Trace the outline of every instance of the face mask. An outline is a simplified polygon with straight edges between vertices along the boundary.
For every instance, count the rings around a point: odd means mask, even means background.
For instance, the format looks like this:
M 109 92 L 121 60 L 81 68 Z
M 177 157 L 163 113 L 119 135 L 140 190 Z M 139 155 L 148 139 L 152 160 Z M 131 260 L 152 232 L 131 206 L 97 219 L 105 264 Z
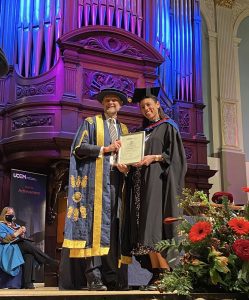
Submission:
M 11 221 L 15 220 L 15 215 L 5 215 L 5 220 L 8 222 L 13 222 Z

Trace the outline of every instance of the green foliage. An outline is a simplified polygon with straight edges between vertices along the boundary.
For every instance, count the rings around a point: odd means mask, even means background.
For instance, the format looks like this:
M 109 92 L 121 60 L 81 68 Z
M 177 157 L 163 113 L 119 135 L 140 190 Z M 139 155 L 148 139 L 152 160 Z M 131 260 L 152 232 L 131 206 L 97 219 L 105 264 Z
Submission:
M 244 212 L 244 216 L 248 221 L 249 219 L 249 204 L 247 204 L 248 205 L 245 205 Z
M 172 249 L 174 250 L 178 250 L 179 244 L 180 243 L 178 243 L 173 239 L 171 240 L 163 240 L 158 243 L 155 248 L 156 248 L 157 251 L 162 252 L 163 250 L 168 251 Z
M 193 290 L 193 286 L 192 281 L 190 277 L 187 272 L 181 269 L 176 268 L 174 272 L 171 273 L 167 272 L 165 274 L 159 285 L 159 289 L 164 289 L 166 286 L 168 292 L 176 293 L 179 295 L 189 295 Z

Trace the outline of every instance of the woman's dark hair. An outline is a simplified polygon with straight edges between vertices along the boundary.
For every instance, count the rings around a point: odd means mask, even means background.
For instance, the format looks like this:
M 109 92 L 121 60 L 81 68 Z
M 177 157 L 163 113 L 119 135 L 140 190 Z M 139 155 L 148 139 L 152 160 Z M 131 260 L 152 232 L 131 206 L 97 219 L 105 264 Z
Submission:
M 160 119 L 162 119 L 166 117 L 166 115 L 161 107 L 161 105 L 158 110 L 159 115 Z M 142 99 L 141 101 L 145 99 L 151 99 L 156 103 L 160 101 L 155 96 L 151 95 L 152 96 L 147 96 Z M 150 123 L 150 122 L 147 118 L 143 117 L 143 122 L 142 124 L 143 128 L 147 127 Z

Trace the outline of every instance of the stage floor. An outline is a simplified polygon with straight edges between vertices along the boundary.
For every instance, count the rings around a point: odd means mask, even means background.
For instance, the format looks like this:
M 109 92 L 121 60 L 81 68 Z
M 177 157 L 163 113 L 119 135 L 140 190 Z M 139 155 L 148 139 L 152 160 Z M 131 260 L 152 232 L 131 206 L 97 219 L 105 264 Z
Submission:
M 33 299 L 41 299 L 45 300 L 49 299 L 64 300 L 98 300 L 102 299 L 107 300 L 139 300 L 166 299 L 164 295 L 158 292 L 144 291 L 133 290 L 129 291 L 98 291 L 76 290 L 60 290 L 56 287 L 37 287 L 33 290 L 25 289 L 0 289 L 0 299 L 4 299 L 9 298 L 12 300 Z M 186 299 L 184 298 L 176 298 L 176 295 L 171 295 L 171 297 L 167 297 L 167 299 Z
M 192 294 L 188 297 L 183 296 L 179 296 L 175 294 L 146 291 L 133 290 L 129 291 L 103 291 L 105 292 L 98 291 L 76 290 L 60 290 L 56 287 L 45 287 L 39 284 L 36 284 L 36 288 L 32 290 L 24 289 L 0 289 L 0 299 L 23 300 L 23 299 L 30 300 L 28 299 L 45 300 L 102 300 L 159 300 L 188 300 L 192 299 L 199 300 L 226 300 L 230 299 L 233 300 L 237 299 L 240 300 L 249 298 L 239 294 L 228 294 L 230 293 L 222 294 L 206 294 L 200 293 Z

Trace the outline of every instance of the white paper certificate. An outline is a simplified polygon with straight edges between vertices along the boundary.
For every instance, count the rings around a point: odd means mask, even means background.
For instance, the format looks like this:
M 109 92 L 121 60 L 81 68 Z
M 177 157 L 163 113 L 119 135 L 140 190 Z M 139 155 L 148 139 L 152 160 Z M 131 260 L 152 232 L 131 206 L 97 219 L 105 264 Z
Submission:
M 142 160 L 144 156 L 145 138 L 145 132 L 143 131 L 139 131 L 141 132 L 132 133 L 120 136 L 121 143 L 121 147 L 119 150 L 118 159 L 118 163 L 120 163 L 128 165 L 136 163 Z

